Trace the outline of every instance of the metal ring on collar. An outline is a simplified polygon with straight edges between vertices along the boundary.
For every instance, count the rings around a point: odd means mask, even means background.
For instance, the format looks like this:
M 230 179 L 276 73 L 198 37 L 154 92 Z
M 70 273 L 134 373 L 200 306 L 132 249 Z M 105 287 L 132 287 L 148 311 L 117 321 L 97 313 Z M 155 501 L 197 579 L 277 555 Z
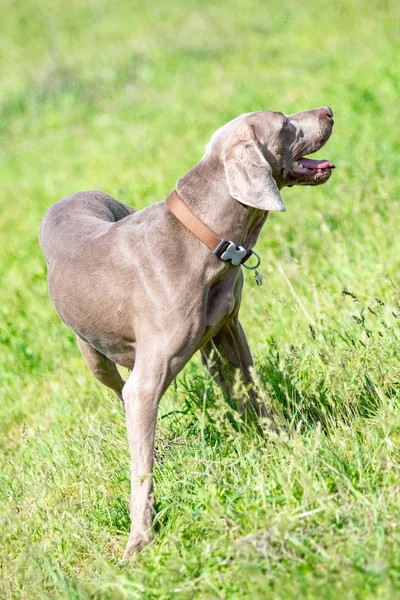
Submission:
M 250 250 L 251 254 L 253 254 L 257 259 L 257 264 L 254 266 L 250 266 L 245 263 L 242 264 L 243 267 L 249 270 L 254 270 L 258 268 L 261 262 L 261 259 L 258 253 L 253 250 Z

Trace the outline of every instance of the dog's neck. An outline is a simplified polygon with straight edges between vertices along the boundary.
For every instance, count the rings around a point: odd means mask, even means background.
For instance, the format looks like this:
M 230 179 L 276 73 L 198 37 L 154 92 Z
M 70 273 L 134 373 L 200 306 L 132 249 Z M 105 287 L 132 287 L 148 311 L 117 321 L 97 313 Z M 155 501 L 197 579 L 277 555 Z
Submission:
M 258 236 L 268 216 L 268 212 L 245 206 L 231 197 L 226 182 L 223 164 L 215 157 L 207 157 L 198 163 L 184 176 L 177 183 L 177 191 L 185 202 L 197 216 L 220 236 L 250 250 L 256 244 Z

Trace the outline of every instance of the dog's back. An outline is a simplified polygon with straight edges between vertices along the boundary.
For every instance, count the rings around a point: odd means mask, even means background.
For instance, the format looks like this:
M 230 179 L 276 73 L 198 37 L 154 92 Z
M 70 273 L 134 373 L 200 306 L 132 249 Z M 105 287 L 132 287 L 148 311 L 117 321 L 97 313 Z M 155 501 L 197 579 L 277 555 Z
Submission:
M 135 212 L 132 208 L 117 201 L 105 193 L 97 191 L 83 191 L 68 197 L 51 206 L 45 215 L 42 221 L 39 234 L 39 240 L 41 248 L 49 266 L 58 257 L 67 255 L 71 249 L 77 248 L 73 241 L 86 235 L 95 236 L 107 228 L 107 224 L 116 222 Z
M 109 316 L 116 309 L 114 289 L 121 290 L 124 274 L 116 263 L 114 251 L 118 252 L 115 230 L 116 223 L 136 212 L 130 207 L 118 202 L 109 195 L 96 191 L 86 191 L 75 194 L 60 201 L 50 207 L 43 219 L 39 234 L 40 245 L 47 262 L 49 293 L 54 306 L 61 319 L 73 330 L 84 339 L 91 339 L 90 333 L 99 330 L 106 338 Z M 113 273 L 114 286 L 108 284 L 111 277 Z M 100 337 L 95 334 L 93 339 Z

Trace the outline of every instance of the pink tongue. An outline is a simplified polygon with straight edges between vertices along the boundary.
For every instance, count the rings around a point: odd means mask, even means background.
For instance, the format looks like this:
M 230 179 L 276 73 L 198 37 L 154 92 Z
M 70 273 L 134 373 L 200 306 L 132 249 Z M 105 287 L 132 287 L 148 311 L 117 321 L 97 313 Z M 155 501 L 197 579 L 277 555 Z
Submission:
M 311 169 L 315 169 L 334 168 L 334 165 L 330 162 L 326 160 L 316 160 L 304 158 L 300 158 L 298 162 L 305 167 Z

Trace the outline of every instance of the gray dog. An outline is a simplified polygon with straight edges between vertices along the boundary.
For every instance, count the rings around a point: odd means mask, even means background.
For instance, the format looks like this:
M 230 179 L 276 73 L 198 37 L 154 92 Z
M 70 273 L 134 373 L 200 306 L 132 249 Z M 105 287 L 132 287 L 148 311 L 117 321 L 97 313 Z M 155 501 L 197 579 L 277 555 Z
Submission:
M 90 191 L 77 193 L 53 205 L 46 214 L 41 225 L 40 243 L 48 265 L 49 294 L 59 316 L 76 333 L 79 348 L 88 366 L 98 380 L 116 392 L 125 408 L 131 465 L 130 535 L 124 558 L 129 558 L 151 541 L 154 500 L 152 479 L 153 449 L 158 403 L 168 386 L 197 350 L 201 350 L 202 360 L 232 399 L 232 383 L 239 372 L 248 393 L 246 403 L 261 417 L 268 413 L 252 388 L 251 371 L 253 363 L 245 335 L 238 318 L 243 282 L 241 265 L 251 269 L 258 260 L 253 248 L 270 210 L 286 210 L 279 191 L 283 186 L 323 184 L 329 179 L 334 165 L 327 161 L 305 159 L 305 155 L 318 151 L 331 136 L 334 115 L 328 106 L 287 116 L 279 112 L 262 111 L 241 115 L 214 132 L 201 160 L 177 182 L 176 188 L 167 199 L 137 212 L 102 192 Z M 115 365 L 122 365 L 132 371 L 125 384 Z M 244 409 L 243 399 L 237 399 L 237 408 Z

